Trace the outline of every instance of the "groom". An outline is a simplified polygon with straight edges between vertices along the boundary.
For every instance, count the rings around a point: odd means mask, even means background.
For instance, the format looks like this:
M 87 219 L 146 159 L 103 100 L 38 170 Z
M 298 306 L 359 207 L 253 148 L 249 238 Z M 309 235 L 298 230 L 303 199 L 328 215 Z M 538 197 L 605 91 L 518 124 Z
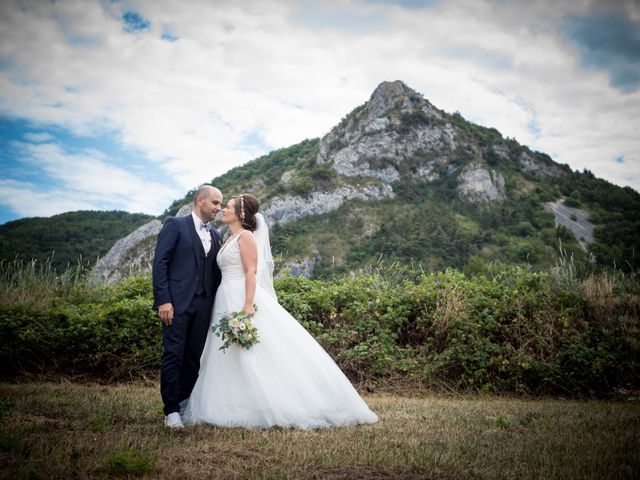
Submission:
M 180 413 L 180 406 L 185 404 L 190 395 L 198 376 L 200 359 L 210 325 L 214 297 L 221 280 L 221 274 L 216 262 L 216 256 L 220 246 L 220 233 L 209 225 L 221 209 L 222 193 L 211 185 L 203 185 L 195 193 L 192 214 L 182 217 L 173 217 L 168 219 L 158 235 L 153 263 L 153 277 L 154 307 L 162 321 L 163 351 L 161 362 L 161 394 L 164 405 L 165 425 L 171 428 L 183 428 Z

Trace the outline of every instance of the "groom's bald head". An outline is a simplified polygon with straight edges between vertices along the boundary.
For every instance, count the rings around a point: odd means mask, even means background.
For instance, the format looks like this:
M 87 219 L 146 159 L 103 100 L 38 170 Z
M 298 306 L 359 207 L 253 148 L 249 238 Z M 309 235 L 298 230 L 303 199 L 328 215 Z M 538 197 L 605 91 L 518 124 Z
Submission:
M 220 190 L 210 185 L 205 184 L 199 187 L 196 191 L 194 195 L 194 200 L 193 198 L 194 205 L 197 205 L 199 197 L 206 199 L 210 198 L 214 196 L 219 196 L 222 200 L 222 194 Z
M 223 197 L 220 190 L 210 185 L 202 185 L 197 190 L 194 196 L 194 211 L 199 218 L 205 223 L 212 221 L 216 217 L 217 213 L 221 210 L 222 206 L 221 206 Z

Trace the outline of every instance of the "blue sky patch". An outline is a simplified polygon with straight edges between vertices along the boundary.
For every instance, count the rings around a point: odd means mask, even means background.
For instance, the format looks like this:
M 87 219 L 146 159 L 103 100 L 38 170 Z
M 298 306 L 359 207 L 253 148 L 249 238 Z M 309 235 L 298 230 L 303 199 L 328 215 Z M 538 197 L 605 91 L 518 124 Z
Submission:
M 23 120 L 0 116 L 0 144 L 4 146 L 0 151 L 0 168 L 3 172 L 2 180 L 28 183 L 45 192 L 65 188 L 65 180 L 50 175 L 38 164 L 36 159 L 29 152 L 30 148 L 36 145 L 51 144 L 58 146 L 66 155 L 85 155 L 99 160 L 118 169 L 123 170 L 150 183 L 170 186 L 175 182 L 157 164 L 150 162 L 144 152 L 123 146 L 120 142 L 117 132 L 106 132 L 101 136 L 85 137 L 78 136 L 60 127 L 39 125 Z M 8 205 L 0 203 L 0 224 L 23 217 Z M 120 199 L 114 197 L 114 204 L 97 204 L 94 208 L 102 210 L 122 208 L 119 203 Z
M 253 149 L 256 148 L 265 152 L 273 150 L 272 146 L 268 145 L 264 138 L 261 126 L 255 127 L 255 129 L 248 133 L 240 143 L 240 145 Z
M 170 42 L 174 42 L 178 40 L 178 36 L 175 35 L 169 27 L 165 26 L 162 31 L 161 37 L 162 39 Z
M 132 33 L 136 33 L 148 30 L 151 24 L 149 20 L 145 19 L 142 15 L 135 11 L 128 11 L 123 14 L 122 19 L 125 24 L 125 31 Z
M 528 123 L 527 127 L 529 131 L 533 134 L 535 138 L 539 138 L 540 136 L 540 128 L 538 124 L 538 123 L 533 120 L 532 120 Z
M 578 47 L 582 64 L 588 68 L 604 70 L 609 73 L 610 81 L 613 86 L 624 92 L 635 91 L 640 85 L 640 29 L 628 19 L 618 14 L 604 13 L 597 13 L 586 16 L 570 16 L 565 19 L 562 25 L 561 30 L 565 37 L 572 43 Z

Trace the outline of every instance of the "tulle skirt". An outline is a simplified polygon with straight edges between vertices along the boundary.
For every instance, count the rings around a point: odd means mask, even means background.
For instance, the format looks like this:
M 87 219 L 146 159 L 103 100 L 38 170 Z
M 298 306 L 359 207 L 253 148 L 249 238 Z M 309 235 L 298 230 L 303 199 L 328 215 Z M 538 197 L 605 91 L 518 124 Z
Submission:
M 209 332 L 201 359 L 199 375 L 190 398 L 184 418 L 186 424 L 204 423 L 222 426 L 236 426 L 249 428 L 292 427 L 303 429 L 322 428 L 377 422 L 378 418 L 369 408 L 333 360 L 304 328 L 272 297 L 257 285 L 254 303 L 259 307 L 253 319 L 261 341 L 247 350 L 233 345 L 225 351 L 218 350 L 223 341 L 217 336 Z M 228 312 L 240 310 L 244 303 L 244 279 L 224 280 L 217 292 L 212 318 L 212 324 Z

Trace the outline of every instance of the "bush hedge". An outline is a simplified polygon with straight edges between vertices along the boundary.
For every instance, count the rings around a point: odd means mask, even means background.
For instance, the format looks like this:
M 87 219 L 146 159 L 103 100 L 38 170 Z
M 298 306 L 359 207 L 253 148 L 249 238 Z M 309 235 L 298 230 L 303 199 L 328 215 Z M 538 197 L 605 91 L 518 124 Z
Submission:
M 374 387 L 392 384 L 535 394 L 603 394 L 619 388 L 638 388 L 640 288 L 632 278 L 599 275 L 566 287 L 552 272 L 532 272 L 512 267 L 499 273 L 470 276 L 455 270 L 429 274 L 401 275 L 380 272 L 328 281 L 286 277 L 275 282 L 280 302 L 324 347 L 353 382 Z M 72 374 L 112 381 L 158 374 L 161 349 L 161 325 L 152 309 L 151 277 L 143 274 L 110 286 L 96 286 L 82 296 L 70 290 L 86 287 L 73 285 L 65 298 L 59 296 L 48 305 L 4 302 L 0 307 L 0 374 L 5 380 L 31 374 Z

